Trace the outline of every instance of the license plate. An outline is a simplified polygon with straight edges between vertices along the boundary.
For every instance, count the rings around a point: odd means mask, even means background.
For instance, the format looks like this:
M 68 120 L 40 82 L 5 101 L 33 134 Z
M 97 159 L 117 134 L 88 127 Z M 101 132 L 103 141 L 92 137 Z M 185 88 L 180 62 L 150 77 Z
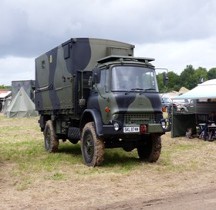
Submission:
M 139 133 L 140 129 L 139 127 L 124 127 L 123 130 L 124 133 Z

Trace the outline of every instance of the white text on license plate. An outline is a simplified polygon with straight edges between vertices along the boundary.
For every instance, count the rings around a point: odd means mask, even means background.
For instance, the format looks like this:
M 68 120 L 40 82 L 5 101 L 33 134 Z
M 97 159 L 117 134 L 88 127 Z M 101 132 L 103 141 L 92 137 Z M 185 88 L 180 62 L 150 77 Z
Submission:
M 124 133 L 136 133 L 140 131 L 140 128 L 138 127 L 124 127 L 123 130 Z

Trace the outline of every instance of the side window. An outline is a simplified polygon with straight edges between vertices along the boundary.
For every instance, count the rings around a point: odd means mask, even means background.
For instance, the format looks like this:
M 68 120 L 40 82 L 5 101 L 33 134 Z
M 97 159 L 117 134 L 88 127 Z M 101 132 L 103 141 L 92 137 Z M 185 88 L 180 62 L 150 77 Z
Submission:
M 99 85 L 105 89 L 105 91 L 108 91 L 109 89 L 109 73 L 108 69 L 104 69 L 106 70 L 101 70 L 100 81 Z
M 145 77 L 143 79 L 144 89 L 148 89 L 151 88 L 155 89 L 155 83 L 154 76 L 152 72 L 146 72 L 143 76 Z
M 41 69 L 45 69 L 45 64 L 46 66 L 45 61 L 46 60 L 42 60 L 41 63 Z
M 64 52 L 64 59 L 68 59 L 70 56 L 70 45 L 68 44 L 63 46 Z

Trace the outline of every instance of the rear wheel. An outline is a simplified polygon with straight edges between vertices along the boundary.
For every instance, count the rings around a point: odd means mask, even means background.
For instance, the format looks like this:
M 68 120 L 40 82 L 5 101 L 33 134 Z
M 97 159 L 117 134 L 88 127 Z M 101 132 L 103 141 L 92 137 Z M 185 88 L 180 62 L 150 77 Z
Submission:
M 152 135 L 150 138 L 149 137 L 145 143 L 146 144 L 140 144 L 137 146 L 137 150 L 139 158 L 144 161 L 151 162 L 156 162 L 159 158 L 161 151 L 161 137 L 157 135 Z
M 104 158 L 104 143 L 101 139 L 97 137 L 94 124 L 93 122 L 88 122 L 83 129 L 81 139 L 81 147 L 84 164 L 85 164 L 88 166 L 97 166 L 101 164 L 103 162 Z
M 44 131 L 44 140 L 45 148 L 48 152 L 53 153 L 53 152 L 57 152 L 59 143 L 58 139 L 57 139 L 53 125 L 53 122 L 50 120 L 49 119 L 46 123 Z

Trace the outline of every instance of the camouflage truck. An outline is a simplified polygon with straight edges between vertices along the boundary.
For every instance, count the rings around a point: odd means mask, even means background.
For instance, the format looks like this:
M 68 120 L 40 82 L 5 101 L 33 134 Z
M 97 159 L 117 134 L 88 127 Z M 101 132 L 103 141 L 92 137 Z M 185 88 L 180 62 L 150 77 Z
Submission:
M 104 152 L 105 148 L 114 148 L 121 147 L 126 151 L 131 151 L 137 148 L 138 155 L 141 160 L 152 162 L 156 162 L 160 156 L 161 148 L 161 136 L 164 132 L 162 124 L 162 110 L 161 101 L 159 95 L 154 66 L 150 62 L 155 59 L 149 58 L 139 58 L 133 56 L 133 45 L 116 41 L 90 38 L 73 38 L 44 54 L 36 58 L 35 102 L 36 108 L 40 115 L 39 124 L 44 136 L 45 149 L 49 152 L 55 152 L 58 150 L 59 140 L 65 141 L 68 140 L 75 145 L 80 141 L 83 160 L 85 165 L 92 166 L 96 166 L 101 164 L 104 159 Z

